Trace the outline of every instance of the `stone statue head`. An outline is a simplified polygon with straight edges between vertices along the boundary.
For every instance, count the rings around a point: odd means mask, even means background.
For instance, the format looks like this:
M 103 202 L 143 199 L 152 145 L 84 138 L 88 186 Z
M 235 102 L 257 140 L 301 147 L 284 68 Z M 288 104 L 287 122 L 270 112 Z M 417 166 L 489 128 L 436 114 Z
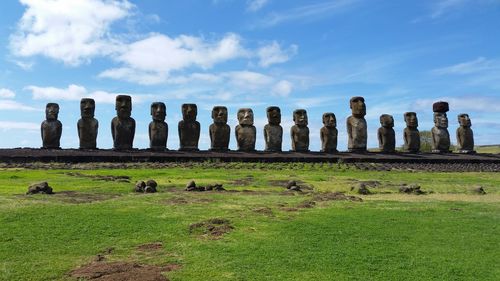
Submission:
M 80 103 L 81 117 L 84 118 L 93 118 L 95 113 L 95 103 L 94 99 L 88 98 L 82 98 Z
M 308 120 L 307 113 L 305 109 L 298 109 L 293 112 L 293 120 L 297 126 L 307 126 L 308 124 Z
M 386 114 L 382 114 L 380 117 L 380 122 L 382 127 L 389 128 L 393 128 L 394 126 L 394 121 L 393 116 Z
M 352 113 L 353 116 L 360 118 L 365 116 L 366 114 L 366 109 L 365 100 L 363 97 L 357 96 L 356 97 L 352 97 L 350 100 L 350 106 Z
M 166 117 L 166 105 L 162 102 L 153 102 L 151 105 L 151 115 L 153 120 L 155 121 L 164 122 Z
M 337 125 L 336 121 L 336 117 L 334 113 L 330 112 L 328 112 L 323 114 L 322 119 L 324 126 L 332 128 L 335 128 Z
M 412 128 L 417 128 L 418 126 L 418 121 L 417 116 L 415 112 L 406 112 L 404 115 L 404 117 L 407 127 Z
M 461 127 L 471 127 L 471 121 L 468 114 L 459 114 L 458 117 L 458 121 Z
M 56 103 L 47 103 L 45 112 L 46 118 L 46 120 L 56 120 L 58 119 L 59 109 L 59 105 Z
M 126 95 L 118 95 L 117 97 L 116 95 L 115 109 L 117 112 L 117 116 L 120 118 L 128 118 L 131 116 L 132 106 L 132 101 L 130 96 Z
M 446 113 L 440 112 L 435 112 L 434 115 L 434 122 L 436 127 L 441 128 L 447 128 L 448 126 L 448 119 Z
M 254 117 L 252 109 L 248 108 L 242 108 L 238 110 L 237 116 L 238 118 L 239 124 L 243 126 L 248 125 L 253 125 L 254 123 Z
M 212 110 L 212 118 L 214 123 L 221 124 L 227 124 L 228 114 L 227 107 L 223 106 L 214 106 Z
M 196 121 L 197 113 L 197 105 L 195 104 L 182 104 L 182 110 L 183 120 L 186 121 Z
M 275 125 L 279 125 L 281 122 L 281 111 L 279 107 L 275 106 L 271 106 L 266 109 L 267 115 L 268 120 L 269 124 Z

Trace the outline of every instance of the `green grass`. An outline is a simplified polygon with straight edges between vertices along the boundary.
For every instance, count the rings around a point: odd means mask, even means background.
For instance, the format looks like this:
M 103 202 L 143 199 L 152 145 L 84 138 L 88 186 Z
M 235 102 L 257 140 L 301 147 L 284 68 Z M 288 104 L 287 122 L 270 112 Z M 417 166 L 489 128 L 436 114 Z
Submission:
M 170 280 L 497 280 L 500 270 L 496 264 L 499 259 L 500 231 L 500 175 L 496 173 L 448 173 L 359 171 L 344 165 L 293 164 L 193 163 L 190 168 L 176 167 L 167 169 L 29 170 L 0 169 L 0 280 L 72 280 L 67 274 L 71 269 L 88 262 L 108 248 L 114 248 L 111 254 L 106 255 L 108 260 L 126 260 L 152 264 L 176 263 L 182 266 L 179 270 L 166 273 Z M 380 182 L 380 186 L 373 189 L 374 195 L 364 196 L 364 202 L 336 201 L 317 201 L 314 207 L 288 211 L 306 201 L 311 201 L 320 192 L 341 191 L 354 194 L 350 187 L 357 185 L 357 180 Z M 56 192 L 71 191 L 101 196 L 104 200 L 78 204 L 62 194 L 29 196 L 23 195 L 29 183 L 47 180 Z M 189 225 L 212 218 L 227 218 L 235 229 L 218 240 L 189 233 Z M 250 190 L 254 192 L 190 193 L 182 191 L 191 178 L 201 185 L 219 182 L 228 190 Z M 273 181 L 300 180 L 314 189 L 303 194 L 283 194 L 283 188 L 273 185 Z M 136 180 L 151 179 L 158 180 L 160 193 L 154 194 L 133 194 L 131 190 Z M 90 178 L 69 176 L 68 171 L 91 175 L 128 175 L 133 183 L 97 181 Z M 419 185 L 433 194 L 421 196 L 397 194 L 398 187 L 403 183 Z M 152 253 L 143 253 L 136 250 L 137 245 L 160 241 L 165 249 Z M 478 185 L 483 186 L 488 194 L 483 196 L 473 195 L 469 190 Z M 256 212 L 267 207 L 266 212 Z
M 475 149 L 477 153 L 488 153 L 499 154 L 500 152 L 500 145 L 485 145 L 481 146 L 476 146 Z

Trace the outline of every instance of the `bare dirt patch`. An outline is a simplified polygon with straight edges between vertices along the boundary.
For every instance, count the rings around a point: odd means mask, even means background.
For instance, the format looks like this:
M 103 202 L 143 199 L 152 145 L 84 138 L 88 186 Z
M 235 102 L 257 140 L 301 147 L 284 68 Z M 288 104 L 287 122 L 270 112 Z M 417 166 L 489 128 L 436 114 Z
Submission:
M 54 197 L 61 201 L 65 203 L 76 204 L 82 204 L 95 202 L 109 200 L 121 196 L 117 194 L 99 193 L 85 193 L 73 191 L 62 191 L 54 194 Z
M 104 175 L 89 175 L 76 172 L 66 172 L 65 175 L 83 178 L 89 178 L 93 180 L 112 181 L 121 182 L 125 182 L 129 183 L 130 181 L 130 177 L 128 176 L 124 176 Z
M 273 213 L 271 208 L 267 207 L 257 207 L 259 208 L 254 208 L 252 211 L 256 213 L 257 213 L 269 216 L 273 216 Z
M 145 265 L 131 262 L 122 262 L 93 262 L 73 270 L 69 274 L 70 276 L 79 280 L 117 281 L 169 281 L 166 277 L 162 275 L 162 272 L 167 272 L 178 269 L 181 266 L 173 264 L 164 266 Z
M 163 201 L 163 203 L 167 204 L 168 205 L 183 205 L 190 204 L 205 203 L 209 203 L 214 201 L 215 200 L 204 198 L 192 198 L 178 197 L 174 197 Z
M 255 181 L 253 176 L 246 176 L 245 178 L 237 179 L 234 180 L 230 182 L 231 185 L 240 186 L 248 186 L 252 184 Z
M 152 242 L 154 243 L 149 243 L 140 245 L 135 248 L 139 251 L 148 252 L 153 251 L 157 251 L 163 249 L 163 244 L 160 242 Z
M 352 201 L 359 202 L 363 201 L 362 198 L 356 196 L 346 195 L 344 193 L 338 192 L 327 192 L 325 193 L 321 193 L 317 194 L 314 198 L 315 201 Z
M 213 238 L 211 239 L 216 239 L 220 238 L 225 234 L 233 230 L 234 228 L 231 223 L 228 219 L 220 218 L 213 218 L 208 220 L 196 223 L 191 224 L 189 227 L 189 232 L 192 234 L 199 234 L 203 236 Z

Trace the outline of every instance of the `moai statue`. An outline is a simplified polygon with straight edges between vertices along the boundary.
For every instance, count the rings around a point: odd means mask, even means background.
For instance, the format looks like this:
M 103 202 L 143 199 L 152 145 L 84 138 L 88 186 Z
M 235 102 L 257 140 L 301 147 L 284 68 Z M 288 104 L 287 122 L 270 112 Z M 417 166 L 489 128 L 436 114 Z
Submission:
M 238 147 L 238 151 L 242 151 L 249 152 L 255 151 L 256 133 L 256 129 L 254 125 L 254 117 L 252 109 L 248 108 L 240 108 L 237 115 L 238 119 L 239 125 L 236 126 L 235 133 Z
M 166 115 L 166 105 L 162 102 L 152 102 L 150 112 L 152 117 L 152 121 L 149 125 L 149 129 L 150 149 L 154 151 L 163 151 L 168 150 L 166 146 L 167 146 L 168 132 L 168 125 L 165 121 Z
M 96 141 L 98 132 L 98 120 L 94 118 L 95 110 L 95 103 L 94 99 L 88 98 L 83 98 L 80 103 L 81 119 L 78 120 L 77 125 L 79 140 L 80 141 L 79 148 L 82 149 L 97 149 Z
M 268 122 L 264 127 L 265 151 L 278 152 L 282 152 L 282 143 L 283 129 L 280 125 L 281 121 L 281 111 L 279 107 L 275 106 L 271 106 L 266 109 L 267 114 Z
M 62 123 L 58 119 L 59 109 L 59 105 L 56 103 L 47 103 L 45 112 L 46 118 L 41 124 L 42 148 L 47 149 L 60 149 L 60 140 L 62 133 Z
M 406 127 L 404 130 L 404 136 L 403 134 L 404 142 L 404 152 L 417 153 L 420 151 L 420 136 L 418 128 L 417 130 L 418 125 L 418 121 L 417 116 L 415 112 L 405 112 L 404 117 L 406 123 Z
M 457 143 L 457 149 L 459 153 L 468 153 L 470 154 L 475 153 L 474 148 L 474 143 L 473 132 L 471 128 L 471 121 L 468 114 L 458 114 L 458 120 L 460 127 L 458 127 L 456 131 Z
M 347 118 L 346 123 L 347 130 L 348 136 L 348 152 L 367 152 L 367 124 L 364 118 L 366 114 L 366 107 L 364 98 L 358 96 L 350 98 L 350 107 L 353 114 Z
M 434 120 L 435 126 L 431 129 L 432 141 L 431 145 L 433 153 L 450 153 L 450 138 L 448 130 L 448 120 L 446 112 L 450 111 L 449 110 L 449 106 L 447 102 L 440 101 L 433 104 Z
M 337 147 L 337 141 L 338 131 L 336 127 L 337 125 L 336 121 L 336 117 L 334 113 L 329 112 L 323 114 L 322 118 L 324 126 L 320 129 L 320 136 L 322 145 L 321 148 L 321 152 L 330 153 L 334 153 L 338 152 Z
M 392 116 L 387 114 L 380 115 L 380 120 L 381 126 L 378 130 L 377 137 L 378 135 L 379 146 L 380 152 L 387 153 L 395 153 L 395 133 L 393 128 L 394 126 L 394 120 Z
M 291 127 L 292 151 L 299 152 L 309 152 L 309 128 L 307 127 L 308 123 L 308 119 L 306 110 L 302 109 L 298 109 L 293 112 L 293 120 L 296 124 Z
M 228 145 L 229 147 L 230 135 L 230 127 L 227 123 L 228 117 L 228 109 L 224 106 L 215 106 L 212 110 L 212 115 L 213 123 L 209 127 L 209 131 L 211 143 L 211 149 L 209 150 L 216 151 L 229 151 Z
M 115 109 L 118 115 L 112 119 L 111 125 L 111 129 L 113 140 L 113 149 L 118 150 L 128 150 L 133 148 L 133 142 L 135 134 L 135 129 L 136 125 L 135 120 L 131 117 L 132 105 L 132 101 L 130 96 L 126 95 L 116 95 Z
M 179 150 L 184 151 L 198 151 L 198 145 L 200 134 L 200 122 L 196 121 L 197 113 L 197 104 L 183 104 L 182 107 L 183 120 L 178 123 L 178 131 L 180 142 L 180 146 Z

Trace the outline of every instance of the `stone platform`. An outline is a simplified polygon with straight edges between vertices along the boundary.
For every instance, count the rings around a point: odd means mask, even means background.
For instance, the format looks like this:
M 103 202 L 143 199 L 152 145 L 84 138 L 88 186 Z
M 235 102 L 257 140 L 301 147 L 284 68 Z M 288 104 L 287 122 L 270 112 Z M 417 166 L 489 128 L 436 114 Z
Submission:
M 430 164 L 463 163 L 500 164 L 500 154 L 459 154 L 455 153 L 445 154 L 433 154 L 429 153 L 413 154 L 402 153 L 388 154 L 368 152 L 363 154 L 343 152 L 332 154 L 317 152 L 300 153 L 294 152 L 271 153 L 259 151 L 250 153 L 233 151 L 223 152 L 201 151 L 191 152 L 175 151 L 155 152 L 145 149 L 126 151 L 114 151 L 109 149 L 89 150 L 67 149 L 46 149 L 17 148 L 13 149 L 0 149 L 0 163 L 9 163 L 50 162 L 73 163 L 104 162 L 181 162 L 214 160 L 224 162 L 284 162 L 335 163 L 339 162 L 348 163 L 368 162 L 373 163 L 413 163 Z

